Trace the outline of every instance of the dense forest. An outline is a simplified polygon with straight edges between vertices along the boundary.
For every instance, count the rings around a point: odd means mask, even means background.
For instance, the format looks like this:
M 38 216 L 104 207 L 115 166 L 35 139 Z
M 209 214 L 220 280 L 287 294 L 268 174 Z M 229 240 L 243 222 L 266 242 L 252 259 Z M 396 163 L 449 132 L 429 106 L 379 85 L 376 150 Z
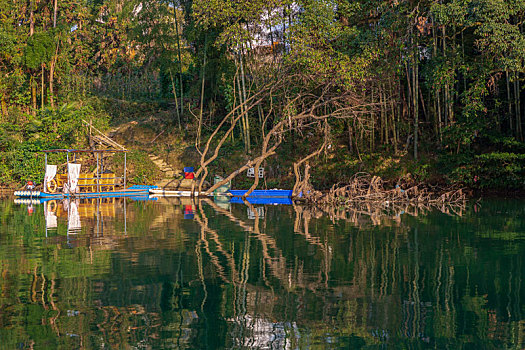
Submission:
M 523 189 L 525 185 L 524 101 L 525 55 L 525 1 L 513 0 L 372 1 L 368 0 L 250 0 L 246 1 L 188 0 L 171 1 L 109 0 L 0 0 L 0 157 L 0 183 L 11 184 L 41 175 L 42 160 L 34 157 L 34 151 L 46 148 L 79 146 L 86 142 L 82 124 L 88 120 L 103 130 L 139 115 L 164 113 L 163 128 L 187 146 L 195 146 L 202 160 L 194 166 L 218 164 L 208 171 L 228 173 L 262 165 L 268 169 L 268 185 L 282 185 L 309 175 L 313 184 L 321 189 L 346 180 L 360 170 L 392 178 L 410 175 L 419 181 L 457 183 L 479 189 Z M 219 163 L 226 154 L 239 161 L 232 166 Z

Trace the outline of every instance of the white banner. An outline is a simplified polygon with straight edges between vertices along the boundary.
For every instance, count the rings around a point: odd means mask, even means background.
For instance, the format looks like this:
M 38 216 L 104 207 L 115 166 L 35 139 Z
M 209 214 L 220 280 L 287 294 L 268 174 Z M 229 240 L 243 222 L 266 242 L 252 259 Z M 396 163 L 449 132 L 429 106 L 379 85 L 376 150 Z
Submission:
M 44 187 L 43 192 L 47 191 L 47 184 L 55 178 L 57 171 L 57 165 L 47 165 L 45 171 L 44 183 Z
M 71 193 L 76 193 L 78 181 L 80 174 L 81 168 L 81 164 L 69 163 L 68 164 L 68 181 L 69 185 L 68 192 Z

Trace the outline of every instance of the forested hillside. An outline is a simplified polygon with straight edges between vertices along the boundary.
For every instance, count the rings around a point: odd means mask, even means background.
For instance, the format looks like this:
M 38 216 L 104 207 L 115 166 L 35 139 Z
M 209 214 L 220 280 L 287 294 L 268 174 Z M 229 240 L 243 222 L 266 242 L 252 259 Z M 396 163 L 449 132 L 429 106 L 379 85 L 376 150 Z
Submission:
M 349 179 L 356 171 L 367 171 L 390 179 L 410 173 L 418 181 L 457 183 L 480 189 L 525 189 L 525 147 L 523 130 L 525 119 L 525 32 L 525 0 L 374 1 L 370 0 L 265 0 L 234 1 L 230 0 L 149 1 L 129 0 L 0 0 L 0 184 L 10 184 L 39 176 L 43 161 L 34 157 L 33 150 L 86 145 L 81 120 L 88 120 L 101 129 L 116 126 L 138 115 L 162 113 L 165 131 L 199 150 L 202 158 L 191 165 L 210 165 L 201 171 L 226 174 L 252 166 L 266 166 L 270 185 L 290 185 L 310 174 L 313 185 L 321 189 Z

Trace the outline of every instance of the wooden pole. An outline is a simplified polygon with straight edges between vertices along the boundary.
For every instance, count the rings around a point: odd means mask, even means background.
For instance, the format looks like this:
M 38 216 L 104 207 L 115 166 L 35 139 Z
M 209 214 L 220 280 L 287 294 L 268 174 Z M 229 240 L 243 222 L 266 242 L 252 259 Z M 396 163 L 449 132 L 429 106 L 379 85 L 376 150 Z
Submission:
M 124 152 L 124 190 L 126 187 L 126 181 L 127 165 L 127 154 L 128 153 Z
M 99 174 L 99 152 L 96 153 L 97 168 L 97 172 L 96 176 L 97 192 L 100 192 Z
M 46 176 L 44 176 L 43 187 L 43 192 L 45 192 L 47 187 L 45 186 L 47 185 Z M 45 160 L 45 173 L 47 170 L 47 153 L 44 154 Z
M 70 184 L 69 169 L 69 151 L 67 151 L 66 156 L 66 161 L 67 159 L 66 166 L 67 181 L 68 185 L 68 192 L 70 188 Z
M 45 78 L 44 80 L 45 66 L 43 62 L 41 65 L 41 106 L 42 110 L 44 108 L 45 94 Z

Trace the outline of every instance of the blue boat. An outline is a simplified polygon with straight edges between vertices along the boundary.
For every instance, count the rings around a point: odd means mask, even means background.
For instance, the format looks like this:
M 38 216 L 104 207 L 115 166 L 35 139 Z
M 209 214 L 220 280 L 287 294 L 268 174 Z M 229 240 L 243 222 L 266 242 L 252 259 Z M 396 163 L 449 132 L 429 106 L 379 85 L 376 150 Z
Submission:
M 109 196 L 104 194 L 96 196 L 95 195 L 79 197 L 72 197 L 75 198 L 89 199 L 98 198 L 126 198 L 135 201 L 155 201 L 159 199 L 157 197 L 153 197 L 146 193 L 142 192 L 140 194 L 132 195 L 128 194 L 124 195 L 113 195 Z M 28 205 L 37 204 L 41 204 L 45 203 L 49 201 L 58 200 L 69 198 L 69 196 L 55 197 L 21 197 L 19 196 L 13 200 L 15 204 L 23 204 Z
M 292 190 L 255 190 L 246 198 L 291 198 L 292 194 Z M 246 190 L 230 190 L 229 192 L 232 196 L 237 197 L 241 197 L 248 191 Z
M 114 191 L 94 192 L 66 193 L 49 193 L 41 191 L 31 191 L 27 190 L 21 191 L 15 191 L 14 195 L 18 197 L 27 198 L 57 199 L 61 199 L 73 197 L 74 198 L 95 198 L 118 197 L 149 197 L 149 189 L 158 188 L 155 186 L 133 186 L 126 189 Z
M 56 199 L 60 199 L 64 198 L 69 197 L 69 194 L 57 193 L 48 193 L 40 191 L 23 190 L 21 191 L 16 191 L 14 192 L 14 196 L 18 197 L 27 198 L 39 198 Z

